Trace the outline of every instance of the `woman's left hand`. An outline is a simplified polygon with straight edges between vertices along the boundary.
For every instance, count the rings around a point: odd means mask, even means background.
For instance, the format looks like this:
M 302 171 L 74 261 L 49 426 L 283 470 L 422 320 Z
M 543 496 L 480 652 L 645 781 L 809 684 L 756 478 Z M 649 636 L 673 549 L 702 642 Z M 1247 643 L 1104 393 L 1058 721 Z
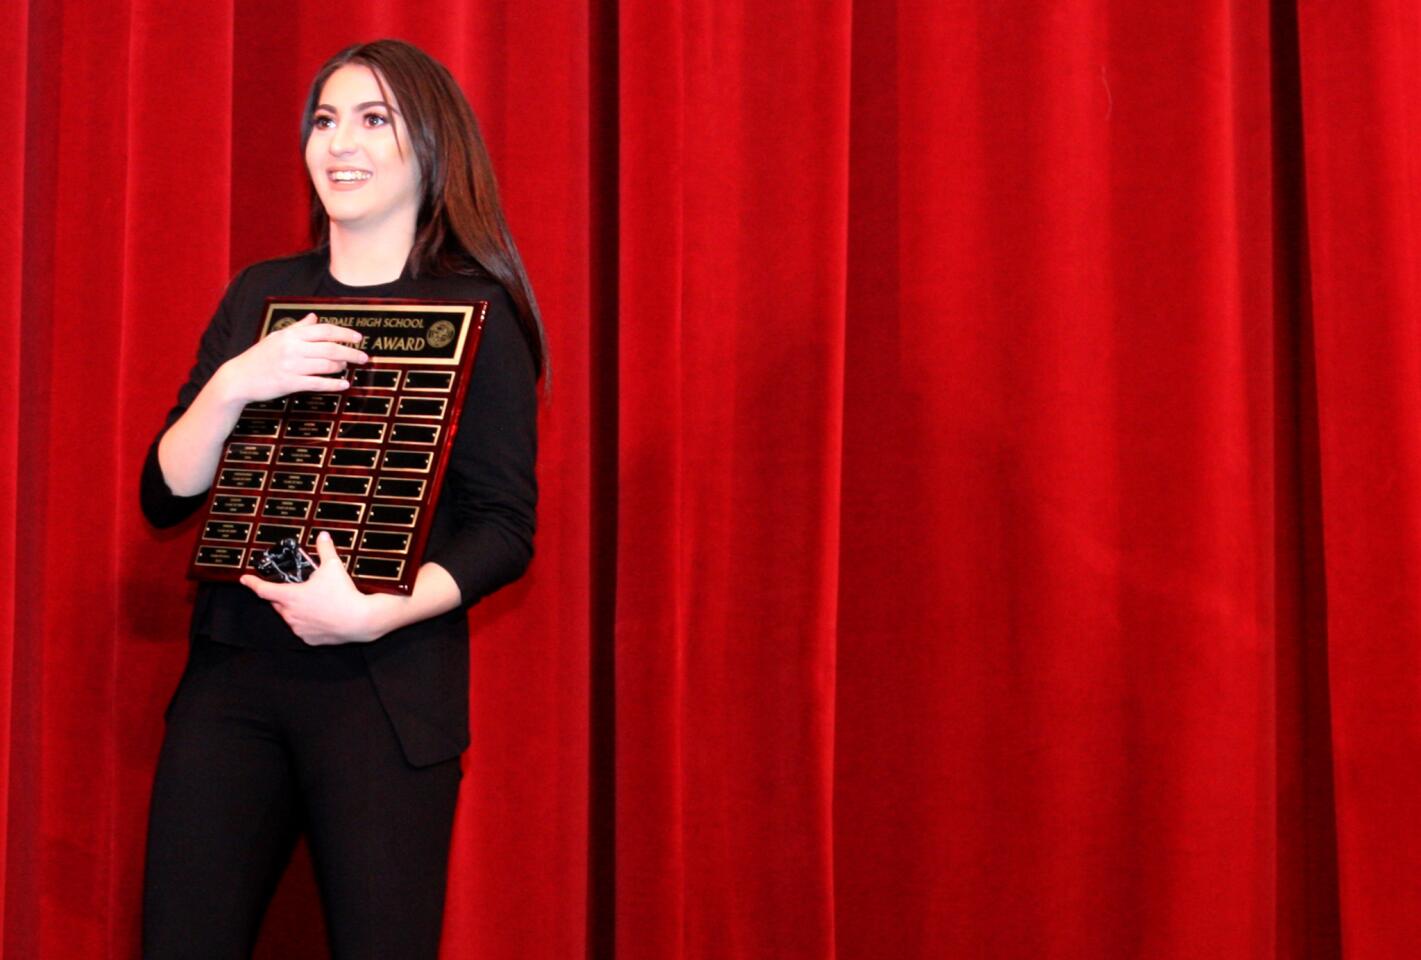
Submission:
M 318 567 L 305 582 L 288 584 L 269 582 L 253 575 L 244 575 L 240 581 L 260 597 L 270 602 L 295 634 L 311 646 L 373 641 L 382 634 L 375 625 L 375 607 L 372 596 L 361 592 L 354 584 L 339 558 L 328 534 L 323 531 L 317 538 Z

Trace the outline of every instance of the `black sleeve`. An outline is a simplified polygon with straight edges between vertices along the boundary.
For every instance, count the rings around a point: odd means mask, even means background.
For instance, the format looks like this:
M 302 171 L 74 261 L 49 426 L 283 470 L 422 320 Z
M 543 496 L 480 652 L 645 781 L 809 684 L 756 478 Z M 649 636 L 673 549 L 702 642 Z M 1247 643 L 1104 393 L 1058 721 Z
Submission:
M 432 542 L 425 559 L 443 566 L 457 583 L 465 607 L 522 576 L 532 558 L 537 494 L 535 471 L 536 449 L 537 387 L 533 360 L 506 293 L 500 292 L 490 304 L 440 497 L 447 498 L 454 513 L 455 529 L 452 536 L 437 544 Z
M 241 274 L 231 283 L 201 339 L 197 357 L 186 382 L 179 390 L 176 404 L 170 409 L 161 428 L 148 449 L 140 480 L 140 502 L 143 513 L 151 524 L 159 528 L 175 526 L 194 512 L 205 502 L 206 492 L 189 497 L 174 495 L 163 477 L 157 454 L 159 442 L 170 426 L 182 416 L 219 366 L 229 358 L 227 353 L 231 338 L 231 323 L 238 289 L 245 274 Z

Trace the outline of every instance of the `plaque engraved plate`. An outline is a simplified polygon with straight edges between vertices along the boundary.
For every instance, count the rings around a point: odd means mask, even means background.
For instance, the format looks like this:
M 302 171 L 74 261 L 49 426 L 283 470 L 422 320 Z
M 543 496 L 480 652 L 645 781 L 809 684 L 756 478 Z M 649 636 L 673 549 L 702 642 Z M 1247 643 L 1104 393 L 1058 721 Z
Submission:
M 204 526 L 203 539 L 211 541 L 223 541 L 243 543 L 249 538 L 252 524 L 244 522 L 210 520 Z
M 294 471 L 277 471 L 272 474 L 271 491 L 285 493 L 314 493 L 320 474 Z
M 260 463 L 264 464 L 270 462 L 273 448 L 270 444 L 233 443 L 228 445 L 225 458 L 230 463 Z
M 289 420 L 286 425 L 284 438 L 289 439 L 325 441 L 330 438 L 333 422 L 328 420 Z
M 291 398 L 291 407 L 293 411 L 304 413 L 336 413 L 340 397 L 334 394 L 310 393 L 296 395 Z
M 213 498 L 212 513 L 217 514 L 241 516 L 248 516 L 255 515 L 258 498 L 254 496 L 219 495 Z
M 240 569 L 246 549 L 214 545 L 205 545 L 199 548 L 196 561 L 199 565 L 233 569 Z
M 312 501 L 305 499 L 268 497 L 262 509 L 262 516 L 267 517 L 287 519 L 305 519 L 310 510 Z
M 239 418 L 232 432 L 232 437 L 263 437 L 274 438 L 280 429 L 281 421 L 270 417 L 256 417 L 244 416 Z
M 267 301 L 258 336 L 263 337 L 314 311 L 318 320 L 358 331 L 371 362 L 346 372 L 350 386 L 344 390 L 311 392 L 247 404 L 222 451 L 189 572 L 198 579 L 235 580 L 281 541 L 293 538 L 313 556 L 318 532 L 330 532 L 341 561 L 361 590 L 409 594 L 427 543 L 433 506 L 437 501 L 468 389 L 488 304 L 393 300 L 271 298 Z
M 228 469 L 221 469 L 215 486 L 239 489 L 260 489 L 265 481 L 266 471 L 256 470 Z
M 317 467 L 322 466 L 327 450 L 325 446 L 296 446 L 281 446 L 276 459 L 279 464 L 298 465 Z

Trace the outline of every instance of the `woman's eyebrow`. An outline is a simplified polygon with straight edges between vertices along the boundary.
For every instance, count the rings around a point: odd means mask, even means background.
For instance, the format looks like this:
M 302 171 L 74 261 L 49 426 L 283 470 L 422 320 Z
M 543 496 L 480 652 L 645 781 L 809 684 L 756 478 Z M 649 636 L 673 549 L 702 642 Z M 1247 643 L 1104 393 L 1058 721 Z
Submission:
M 385 101 L 367 101 L 357 104 L 352 108 L 353 112 L 357 112 L 373 106 L 383 107 L 393 113 L 400 112 Z M 324 110 L 333 113 L 340 112 L 334 107 L 327 104 L 319 104 L 313 109 L 318 110 Z

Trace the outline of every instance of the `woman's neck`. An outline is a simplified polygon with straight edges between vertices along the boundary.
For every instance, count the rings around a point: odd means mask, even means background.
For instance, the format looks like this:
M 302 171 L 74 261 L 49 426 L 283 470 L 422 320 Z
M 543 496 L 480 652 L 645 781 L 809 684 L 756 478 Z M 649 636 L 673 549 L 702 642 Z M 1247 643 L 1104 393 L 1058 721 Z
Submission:
M 336 280 L 349 286 L 365 286 L 392 282 L 401 276 L 414 241 L 414 224 L 391 224 L 374 231 L 349 230 L 336 222 L 330 222 L 329 270 Z

